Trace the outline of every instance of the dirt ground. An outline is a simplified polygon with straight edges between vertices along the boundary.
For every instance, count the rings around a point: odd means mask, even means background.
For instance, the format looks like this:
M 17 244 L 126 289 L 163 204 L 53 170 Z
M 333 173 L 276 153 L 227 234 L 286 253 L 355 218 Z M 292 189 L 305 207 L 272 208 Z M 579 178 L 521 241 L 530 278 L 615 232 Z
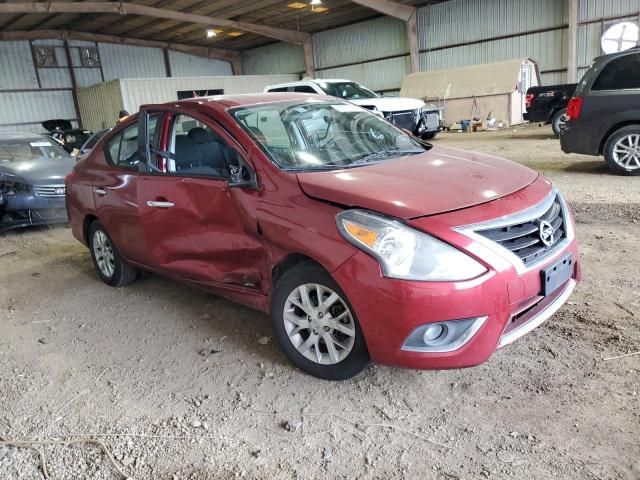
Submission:
M 0 235 L 0 436 L 7 440 L 39 440 L 38 450 L 0 445 L 0 479 L 43 479 L 40 455 L 44 455 L 50 479 L 120 479 L 109 454 L 125 475 L 137 479 L 296 479 L 319 478 L 364 479 L 640 479 L 640 355 L 612 358 L 640 351 L 640 178 L 623 178 L 608 174 L 602 159 L 563 154 L 549 127 L 528 126 L 495 133 L 441 134 L 435 142 L 495 154 L 532 166 L 556 182 L 576 212 L 585 278 L 565 307 L 536 331 L 496 353 L 488 363 L 472 369 L 444 371 L 415 371 L 374 366 L 352 381 L 332 383 L 316 380 L 293 368 L 279 351 L 266 315 L 151 274 L 126 289 L 112 289 L 98 281 L 87 250 L 73 239 L 68 227 L 34 229 Z

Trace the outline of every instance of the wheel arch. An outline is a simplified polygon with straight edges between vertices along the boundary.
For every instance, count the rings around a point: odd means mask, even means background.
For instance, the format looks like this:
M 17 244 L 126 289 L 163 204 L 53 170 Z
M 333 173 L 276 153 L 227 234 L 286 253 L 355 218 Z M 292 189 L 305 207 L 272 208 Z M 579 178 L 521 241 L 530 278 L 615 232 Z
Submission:
M 635 119 L 633 120 L 629 120 L 617 123 L 608 130 L 603 136 L 600 142 L 599 149 L 599 154 L 603 155 L 605 146 L 609 138 L 617 131 L 622 128 L 629 126 L 635 125 L 640 126 L 640 119 Z
M 83 237 L 87 246 L 90 246 L 90 243 L 89 234 L 91 226 L 94 222 L 99 220 L 98 217 L 92 214 L 87 214 L 89 215 L 86 215 L 83 221 Z
M 292 268 L 302 263 L 312 263 L 322 268 L 328 272 L 328 271 L 321 263 L 309 256 L 301 253 L 291 253 L 285 256 L 274 265 L 271 271 L 272 286 L 276 284 L 279 278 L 281 278 L 283 274 Z

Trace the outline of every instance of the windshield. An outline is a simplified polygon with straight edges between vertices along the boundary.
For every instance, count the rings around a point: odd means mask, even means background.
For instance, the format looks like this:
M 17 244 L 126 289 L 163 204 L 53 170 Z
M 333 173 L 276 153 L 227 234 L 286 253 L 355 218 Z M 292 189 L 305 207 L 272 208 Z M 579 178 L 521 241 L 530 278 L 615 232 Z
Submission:
M 39 160 L 44 161 L 54 161 L 71 158 L 65 150 L 58 146 L 51 140 L 41 137 L 34 137 L 31 138 L 0 139 L 0 163 L 17 162 L 27 162 Z
M 319 85 L 328 95 L 348 100 L 372 98 L 377 98 L 378 95 L 366 88 L 354 82 L 319 82 Z
M 424 153 L 426 147 L 404 132 L 376 115 L 354 105 L 346 103 L 320 102 L 313 101 L 299 102 L 279 102 L 234 109 L 229 112 L 236 120 L 255 140 L 280 168 L 287 170 L 321 170 L 353 167 L 367 163 L 384 161 L 402 156 Z

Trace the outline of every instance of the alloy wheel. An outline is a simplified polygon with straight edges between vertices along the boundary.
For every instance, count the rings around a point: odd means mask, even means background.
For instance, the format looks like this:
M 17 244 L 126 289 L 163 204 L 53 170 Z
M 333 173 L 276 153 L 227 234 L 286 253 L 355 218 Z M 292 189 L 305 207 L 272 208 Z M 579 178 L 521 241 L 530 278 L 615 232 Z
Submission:
M 564 130 L 565 130 L 567 121 L 567 116 L 566 114 L 562 114 L 558 120 L 557 125 L 559 133 L 560 132 Z
M 627 170 L 635 170 L 640 169 L 640 134 L 630 134 L 620 138 L 614 145 L 612 155 L 614 161 L 621 167 Z
M 289 295 L 285 303 L 283 317 L 285 329 L 289 339 L 298 352 L 312 362 L 323 365 L 331 365 L 338 364 L 346 358 L 354 347 L 356 332 L 356 325 L 352 314 L 346 303 L 337 292 L 323 285 L 315 283 L 308 283 L 296 287 Z
M 109 239 L 105 233 L 99 230 L 95 232 L 93 239 L 93 250 L 96 261 L 101 272 L 106 277 L 111 278 L 115 271 L 115 257 L 112 245 Z

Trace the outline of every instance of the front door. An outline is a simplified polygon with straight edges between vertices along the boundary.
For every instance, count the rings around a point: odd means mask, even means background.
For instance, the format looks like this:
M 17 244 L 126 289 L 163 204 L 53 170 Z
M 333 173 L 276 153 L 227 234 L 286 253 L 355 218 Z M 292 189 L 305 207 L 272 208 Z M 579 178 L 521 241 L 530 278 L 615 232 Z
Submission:
M 138 180 L 139 212 L 151 268 L 189 280 L 206 284 L 258 288 L 263 277 L 264 245 L 259 235 L 255 214 L 256 210 L 257 190 L 229 186 L 230 169 L 241 163 L 246 163 L 243 152 L 228 135 L 207 118 L 190 116 L 174 112 L 167 112 L 160 153 L 148 153 L 150 171 L 140 173 Z

